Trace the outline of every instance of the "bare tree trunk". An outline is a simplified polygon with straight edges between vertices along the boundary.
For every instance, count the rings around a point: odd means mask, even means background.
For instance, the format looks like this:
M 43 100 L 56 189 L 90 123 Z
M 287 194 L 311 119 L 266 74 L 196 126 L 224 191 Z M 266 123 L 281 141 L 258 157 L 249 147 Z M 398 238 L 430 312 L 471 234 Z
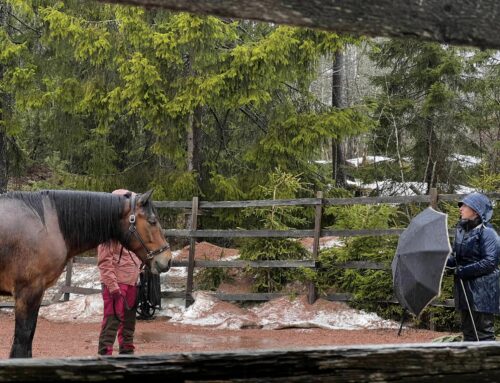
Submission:
M 201 123 L 203 110 L 201 106 L 197 106 L 190 114 L 188 117 L 187 126 L 187 171 L 196 173 L 196 183 L 199 189 L 201 185 L 201 166 L 202 162 L 201 155 Z M 196 76 L 192 68 L 192 53 L 185 56 L 185 69 L 188 76 Z M 186 215 L 186 228 L 191 228 L 192 219 L 191 215 Z
M 6 192 L 7 188 L 8 177 L 7 160 L 7 143 L 6 130 L 4 118 L 5 117 L 4 108 L 7 108 L 6 102 L 6 98 L 4 93 L 0 93 L 0 193 Z M 5 9 L 6 5 L 2 2 L 0 2 L 0 29 L 4 29 L 6 24 L 6 16 Z M 0 63 L 0 83 L 3 79 L 4 67 Z
M 344 104 L 343 99 L 343 53 L 339 50 L 335 55 L 333 64 L 332 83 L 332 107 L 342 108 Z M 332 177 L 337 187 L 346 187 L 346 181 L 345 174 L 342 167 L 345 163 L 345 160 L 342 148 L 342 143 L 340 139 L 333 138 L 331 143 L 332 147 Z
M 187 143 L 188 147 L 187 160 L 187 165 L 188 171 L 192 171 L 197 172 L 199 178 L 201 174 L 201 127 L 202 109 L 199 105 L 190 115 L 188 119 L 188 130 Z
M 201 125 L 202 113 L 203 111 L 201 106 L 197 106 L 188 117 L 187 126 L 187 170 L 190 172 L 197 172 L 199 178 L 200 177 L 201 171 L 201 146 L 200 148 L 201 140 Z M 187 76 L 193 77 L 197 75 L 192 68 L 192 53 L 187 53 L 184 58 L 184 70 Z
M 6 142 L 6 135 L 4 126 L 3 121 L 3 114 L 1 110 L 3 102 L 0 99 L 0 194 L 7 191 L 8 174 L 7 167 L 7 155 L 6 151 L 7 147 Z M 0 81 L 1 79 L 1 73 L 2 69 L 0 66 Z
M 424 182 L 427 183 L 427 194 L 429 194 L 431 188 L 435 188 L 437 184 L 436 169 L 437 160 L 436 158 L 435 147 L 437 144 L 437 138 L 435 132 L 433 128 L 433 123 L 431 119 L 426 122 L 427 134 L 426 140 L 427 152 L 427 162 L 424 174 Z

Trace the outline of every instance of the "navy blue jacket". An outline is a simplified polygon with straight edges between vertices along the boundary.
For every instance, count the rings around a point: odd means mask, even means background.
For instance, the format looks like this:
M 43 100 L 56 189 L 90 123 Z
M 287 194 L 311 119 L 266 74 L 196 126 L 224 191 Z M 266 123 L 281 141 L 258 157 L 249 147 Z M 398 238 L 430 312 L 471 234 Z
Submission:
M 460 280 L 462 279 L 466 291 L 470 306 L 473 311 L 496 314 L 500 313 L 500 272 L 498 267 L 500 254 L 499 253 L 499 243 L 500 239 L 493 228 L 481 224 L 472 229 L 467 231 L 459 224 L 457 227 L 453 250 L 454 255 L 448 259 L 447 266 L 452 267 L 456 265 L 458 272 L 455 276 L 454 296 L 456 308 L 460 310 L 467 310 L 467 306 Z

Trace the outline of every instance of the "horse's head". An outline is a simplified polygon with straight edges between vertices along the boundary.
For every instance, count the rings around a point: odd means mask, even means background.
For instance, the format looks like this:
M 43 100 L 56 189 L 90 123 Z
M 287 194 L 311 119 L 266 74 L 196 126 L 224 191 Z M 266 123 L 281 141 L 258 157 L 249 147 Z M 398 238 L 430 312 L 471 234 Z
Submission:
M 172 256 L 169 246 L 164 236 L 162 228 L 155 211 L 151 197 L 153 191 L 151 190 L 143 194 L 138 195 L 132 194 L 126 194 L 130 202 L 129 208 L 125 209 L 128 231 L 127 247 L 137 255 L 142 261 L 148 265 L 153 273 L 167 272 L 170 267 Z

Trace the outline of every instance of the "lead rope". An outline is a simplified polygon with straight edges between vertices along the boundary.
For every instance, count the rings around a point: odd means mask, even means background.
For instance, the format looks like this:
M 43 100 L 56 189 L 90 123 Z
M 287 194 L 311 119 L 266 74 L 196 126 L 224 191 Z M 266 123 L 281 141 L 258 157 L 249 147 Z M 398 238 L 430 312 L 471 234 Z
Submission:
M 146 268 L 143 262 L 139 268 L 141 270 L 135 307 L 129 308 L 125 299 L 124 301 L 125 309 L 129 311 L 135 309 L 137 314 L 137 318 L 141 320 L 148 320 L 152 319 L 157 309 L 161 309 L 161 292 L 160 279 L 158 274 L 153 274 L 147 266 Z M 116 312 L 115 306 L 113 300 L 113 306 L 115 318 L 120 322 L 122 322 Z M 120 253 L 119 260 L 120 262 L 124 247 L 122 246 Z M 131 253 L 127 250 L 133 262 L 137 265 Z
M 152 319 L 157 309 L 161 309 L 161 294 L 160 277 L 158 274 L 154 274 L 147 268 L 145 268 L 140 275 L 137 306 L 136 310 L 138 315 L 137 319 L 146 320 Z

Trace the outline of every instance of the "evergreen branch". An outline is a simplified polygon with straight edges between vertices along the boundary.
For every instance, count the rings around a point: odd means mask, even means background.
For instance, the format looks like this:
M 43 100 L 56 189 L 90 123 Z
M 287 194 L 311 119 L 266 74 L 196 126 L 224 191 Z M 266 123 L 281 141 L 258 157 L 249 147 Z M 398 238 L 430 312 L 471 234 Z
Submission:
M 152 154 L 143 160 L 129 166 L 121 171 L 113 173 L 110 173 L 104 174 L 101 176 L 115 176 L 122 175 L 139 166 L 145 163 L 155 155 L 153 154 Z
M 9 41 L 14 44 L 16 45 L 20 45 L 23 44 L 23 41 L 17 41 L 7 30 L 8 35 L 10 39 Z M 23 32 L 9 24 L 7 24 L 8 29 L 13 29 L 20 33 L 21 34 L 23 34 Z
M 258 116 L 254 115 L 253 117 L 250 113 L 250 111 L 246 110 L 245 107 L 240 107 L 239 110 L 243 113 L 260 129 L 265 133 L 267 134 L 267 130 L 265 126 L 262 126 L 262 124 L 259 120 Z
M 282 82 L 282 84 L 283 84 L 290 89 L 293 90 L 298 93 L 302 95 L 303 93 L 302 91 L 292 85 L 289 84 L 285 82 Z
M 113 24 L 117 25 L 120 23 L 115 19 L 111 19 L 109 20 L 78 20 L 83 24 L 97 25 L 100 24 Z
M 8 23 L 7 24 L 8 30 L 11 29 L 16 31 L 20 33 L 20 34 L 24 34 L 22 33 L 24 32 L 19 29 L 13 26 L 12 24 Z
M 9 14 L 11 16 L 21 24 L 28 29 L 29 29 L 36 33 L 38 37 L 41 37 L 41 31 L 36 29 L 25 22 L 19 18 L 13 13 L 9 10 L 7 11 Z M 21 31 L 20 33 L 22 33 Z

